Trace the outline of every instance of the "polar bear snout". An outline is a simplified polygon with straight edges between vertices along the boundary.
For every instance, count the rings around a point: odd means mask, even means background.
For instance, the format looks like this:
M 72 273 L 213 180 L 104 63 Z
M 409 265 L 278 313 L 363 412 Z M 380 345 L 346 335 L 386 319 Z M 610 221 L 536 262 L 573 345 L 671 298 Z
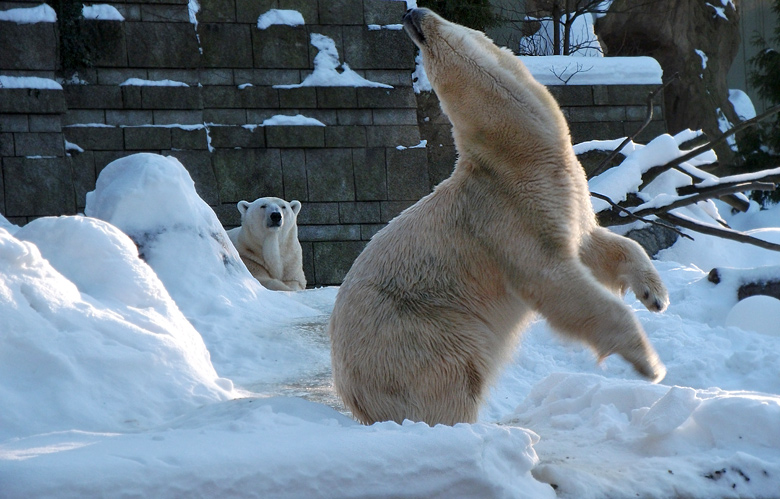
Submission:
M 423 8 L 416 8 L 412 9 L 409 9 L 402 19 L 403 25 L 411 39 L 418 45 L 424 44 L 426 39 L 422 29 L 422 21 L 425 16 L 431 13 L 430 10 Z
M 277 211 L 271 211 L 268 215 L 267 227 L 271 228 L 274 227 L 281 227 L 282 223 L 282 214 Z

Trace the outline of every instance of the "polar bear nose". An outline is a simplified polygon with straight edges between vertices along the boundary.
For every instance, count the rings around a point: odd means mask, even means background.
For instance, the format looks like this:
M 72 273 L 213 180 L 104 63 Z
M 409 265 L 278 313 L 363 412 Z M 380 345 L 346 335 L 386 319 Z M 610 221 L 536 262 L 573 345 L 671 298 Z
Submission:
M 282 218 L 282 217 L 281 213 L 277 212 L 272 212 L 270 215 L 270 219 L 273 224 L 277 225 L 281 222 Z

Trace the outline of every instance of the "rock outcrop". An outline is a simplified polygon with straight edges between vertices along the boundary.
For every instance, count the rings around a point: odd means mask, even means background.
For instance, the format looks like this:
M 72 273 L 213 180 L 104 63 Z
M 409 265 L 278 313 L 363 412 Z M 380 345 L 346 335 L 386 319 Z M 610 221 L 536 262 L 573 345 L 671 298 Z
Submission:
M 668 132 L 674 133 L 687 128 L 704 130 L 709 138 L 717 137 L 726 118 L 731 124 L 740 121 L 729 102 L 726 76 L 740 45 L 739 18 L 733 2 L 729 0 L 717 0 L 710 3 L 699 0 L 661 0 L 639 3 L 628 0 L 615 0 L 607 14 L 596 23 L 596 31 L 607 56 L 647 55 L 654 57 L 663 68 L 665 81 L 677 72 L 680 78 L 666 88 L 664 98 Z M 733 152 L 728 144 L 715 149 L 719 159 L 719 173 L 724 173 L 724 167 L 732 163 Z

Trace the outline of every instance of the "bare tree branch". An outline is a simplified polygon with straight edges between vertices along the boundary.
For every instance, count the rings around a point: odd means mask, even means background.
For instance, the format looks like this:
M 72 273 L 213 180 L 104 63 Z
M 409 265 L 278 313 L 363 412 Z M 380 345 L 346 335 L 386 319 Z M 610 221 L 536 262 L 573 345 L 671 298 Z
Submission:
M 692 219 L 668 213 L 665 213 L 656 215 L 661 219 L 678 226 L 704 234 L 711 235 L 740 242 L 775 251 L 780 251 L 780 244 L 771 243 L 731 229 L 702 224 Z
M 703 192 L 708 189 L 714 189 L 720 186 L 725 186 L 741 184 L 750 184 L 751 182 L 776 184 L 780 182 L 780 168 L 775 168 L 752 173 L 718 178 L 718 184 L 706 187 L 702 187 L 696 184 L 678 187 L 677 190 L 678 195 L 684 195 Z M 774 190 L 774 188 L 770 189 L 763 189 L 757 186 L 755 189 L 751 188 L 745 188 L 742 192 L 749 190 Z
M 690 193 L 684 197 L 678 198 L 666 205 L 632 211 L 634 215 L 642 217 L 653 215 L 658 215 L 675 209 L 691 205 L 711 198 L 733 193 L 738 192 L 743 192 L 747 190 L 775 190 L 776 186 L 772 183 L 752 182 L 754 183 L 748 183 L 725 185 L 721 185 L 705 188 L 697 192 Z

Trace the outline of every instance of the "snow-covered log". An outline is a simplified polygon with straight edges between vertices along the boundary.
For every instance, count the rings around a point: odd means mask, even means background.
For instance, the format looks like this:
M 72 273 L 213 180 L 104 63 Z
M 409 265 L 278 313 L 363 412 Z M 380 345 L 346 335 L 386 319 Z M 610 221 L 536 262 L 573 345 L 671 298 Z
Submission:
M 715 268 L 711 270 L 708 276 L 708 280 L 714 284 L 730 286 L 735 288 L 738 300 L 742 300 L 750 296 L 763 295 L 769 296 L 780 299 L 780 266 L 767 266 L 748 269 L 720 268 Z

